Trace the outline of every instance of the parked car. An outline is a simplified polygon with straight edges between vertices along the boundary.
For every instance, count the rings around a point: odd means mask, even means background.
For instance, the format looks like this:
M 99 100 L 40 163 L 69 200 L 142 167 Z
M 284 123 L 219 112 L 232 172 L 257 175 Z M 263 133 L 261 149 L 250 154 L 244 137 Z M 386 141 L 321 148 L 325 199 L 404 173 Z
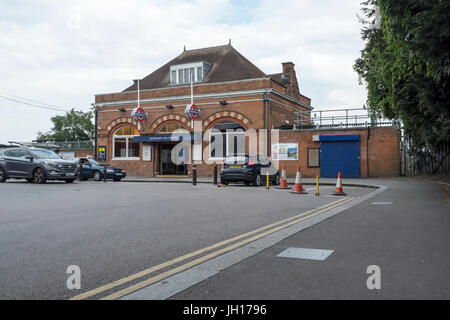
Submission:
M 221 183 L 227 185 L 231 182 L 242 182 L 248 185 L 252 184 L 256 186 L 260 186 L 267 181 L 267 173 L 269 173 L 269 181 L 274 185 L 279 185 L 280 181 L 280 177 L 279 170 L 274 167 L 269 159 L 262 155 L 258 155 L 254 156 L 250 155 L 235 155 L 226 157 L 225 161 L 220 173 Z
M 19 179 L 25 179 L 30 182 L 42 184 L 49 180 L 59 180 L 71 183 L 75 181 L 78 174 L 77 166 L 76 162 L 61 159 L 57 154 L 52 151 L 38 148 L 18 147 L 3 149 L 0 155 L 0 182 L 4 182 L 8 179 L 12 178 Z
M 82 164 L 82 173 L 81 171 L 82 179 L 86 181 L 91 178 L 96 181 L 100 181 L 104 179 L 104 170 L 106 166 L 102 165 L 93 158 L 86 158 L 85 157 L 74 159 L 77 161 L 78 165 Z M 124 169 L 116 168 L 111 166 L 107 166 L 106 171 L 107 179 L 117 181 L 117 182 L 126 177 L 126 173 Z

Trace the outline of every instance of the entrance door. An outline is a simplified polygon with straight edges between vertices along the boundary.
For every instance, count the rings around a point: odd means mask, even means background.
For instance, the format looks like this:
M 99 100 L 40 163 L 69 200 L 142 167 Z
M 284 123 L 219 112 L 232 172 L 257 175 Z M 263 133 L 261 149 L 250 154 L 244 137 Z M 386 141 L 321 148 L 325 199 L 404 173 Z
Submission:
M 178 165 L 172 162 L 171 155 L 172 151 L 176 144 L 177 143 L 159 143 L 159 154 L 160 174 L 165 175 L 187 175 L 188 173 L 187 169 L 187 165 L 183 164 L 184 165 Z M 181 158 L 183 157 L 183 149 L 178 156 Z

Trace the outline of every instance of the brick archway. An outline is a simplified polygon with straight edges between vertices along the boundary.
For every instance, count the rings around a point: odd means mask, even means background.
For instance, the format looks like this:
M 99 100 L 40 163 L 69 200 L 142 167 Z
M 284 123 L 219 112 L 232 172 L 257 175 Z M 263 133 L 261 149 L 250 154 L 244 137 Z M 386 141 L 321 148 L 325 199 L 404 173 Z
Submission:
M 151 126 L 152 129 L 155 134 L 162 126 L 171 122 L 173 123 L 177 123 L 181 125 L 186 129 L 190 131 L 191 131 L 190 125 L 188 120 L 186 118 L 179 115 L 168 115 L 161 117 L 153 122 Z
M 214 114 L 209 117 L 203 123 L 203 130 L 205 130 L 210 127 L 214 125 L 218 122 L 226 120 L 231 120 L 236 121 L 243 125 L 244 128 L 248 129 L 249 127 L 252 123 L 249 119 L 240 113 L 227 111 L 223 111 Z
M 138 125 L 138 123 L 131 118 L 122 118 L 115 120 L 110 123 L 107 127 L 108 134 L 111 130 L 121 124 L 131 124 L 135 126 L 136 128 Z

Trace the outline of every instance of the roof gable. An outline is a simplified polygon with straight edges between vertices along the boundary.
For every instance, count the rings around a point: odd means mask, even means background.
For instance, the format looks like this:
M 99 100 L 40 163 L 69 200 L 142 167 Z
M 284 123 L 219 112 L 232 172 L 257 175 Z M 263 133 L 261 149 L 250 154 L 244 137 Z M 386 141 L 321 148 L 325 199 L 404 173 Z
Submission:
M 171 86 L 170 81 L 170 67 L 174 65 L 179 65 L 200 62 L 206 62 L 210 64 L 211 68 L 201 83 L 212 83 L 262 78 L 267 75 L 242 55 L 230 45 L 214 47 L 185 51 L 174 59 L 144 78 L 140 82 L 140 89 L 144 90 L 149 89 L 162 88 Z M 123 91 L 137 91 L 137 84 L 134 84 Z

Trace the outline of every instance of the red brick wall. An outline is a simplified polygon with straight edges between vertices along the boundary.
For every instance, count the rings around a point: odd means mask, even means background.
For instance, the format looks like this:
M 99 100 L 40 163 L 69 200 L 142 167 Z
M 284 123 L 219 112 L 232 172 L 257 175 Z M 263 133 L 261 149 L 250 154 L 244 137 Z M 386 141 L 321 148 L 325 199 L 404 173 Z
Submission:
M 399 175 L 399 167 L 400 133 L 398 129 L 393 127 L 370 128 L 370 139 L 367 141 L 368 133 L 368 129 L 348 129 L 314 130 L 280 131 L 280 142 L 284 143 L 291 142 L 298 142 L 299 146 L 299 161 L 280 161 L 280 166 L 285 165 L 288 177 L 295 177 L 298 164 L 300 162 L 303 177 L 314 177 L 320 174 L 320 168 L 308 168 L 307 163 L 307 148 L 320 148 L 320 142 L 313 142 L 313 135 L 336 134 L 355 134 L 360 135 L 360 172 L 362 178 L 373 177 L 390 177 Z M 367 144 L 369 151 L 367 157 Z

